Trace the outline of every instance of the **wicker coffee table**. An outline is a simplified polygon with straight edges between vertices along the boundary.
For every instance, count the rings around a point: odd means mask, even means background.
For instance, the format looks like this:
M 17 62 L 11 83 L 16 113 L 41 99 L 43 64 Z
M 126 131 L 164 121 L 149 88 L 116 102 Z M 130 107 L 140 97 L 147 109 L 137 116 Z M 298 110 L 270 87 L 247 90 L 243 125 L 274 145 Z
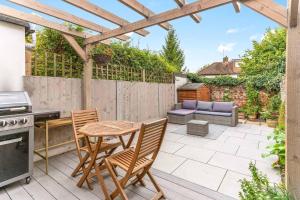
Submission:
M 204 136 L 208 134 L 208 123 L 207 121 L 199 120 L 190 120 L 187 124 L 187 134 L 197 135 L 202 136 Z

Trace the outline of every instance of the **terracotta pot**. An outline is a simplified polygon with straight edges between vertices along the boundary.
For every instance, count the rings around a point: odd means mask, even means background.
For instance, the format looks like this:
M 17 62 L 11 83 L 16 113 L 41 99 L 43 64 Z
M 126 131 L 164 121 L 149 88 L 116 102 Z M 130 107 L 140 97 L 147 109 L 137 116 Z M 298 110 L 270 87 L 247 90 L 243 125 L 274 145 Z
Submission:
M 254 115 L 248 115 L 248 119 L 251 121 L 255 121 L 257 118 L 257 114 L 252 114 Z
M 278 124 L 278 120 L 266 119 L 267 126 L 272 128 L 276 128 L 277 124 Z
M 96 54 L 94 55 L 93 56 L 93 60 L 98 64 L 104 65 L 108 63 L 111 59 L 111 56 L 110 55 Z

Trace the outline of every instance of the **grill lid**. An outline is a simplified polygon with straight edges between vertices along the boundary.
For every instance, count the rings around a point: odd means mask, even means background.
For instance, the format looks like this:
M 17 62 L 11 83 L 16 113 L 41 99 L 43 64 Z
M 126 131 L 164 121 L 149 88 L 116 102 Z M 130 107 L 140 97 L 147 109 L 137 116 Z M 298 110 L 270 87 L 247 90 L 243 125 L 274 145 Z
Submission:
M 17 92 L 0 92 L 0 115 L 5 114 L 11 114 L 18 113 L 31 112 L 31 102 L 28 96 L 27 92 L 23 91 L 19 91 Z

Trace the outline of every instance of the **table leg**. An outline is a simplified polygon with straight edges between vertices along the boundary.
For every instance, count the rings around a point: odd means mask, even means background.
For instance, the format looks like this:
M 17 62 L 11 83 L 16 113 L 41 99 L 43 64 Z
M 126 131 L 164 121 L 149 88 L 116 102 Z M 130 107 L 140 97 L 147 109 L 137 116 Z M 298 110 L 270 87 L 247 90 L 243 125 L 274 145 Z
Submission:
M 131 145 L 135 136 L 136 132 L 137 131 L 133 132 L 132 132 L 130 137 L 126 145 L 126 148 L 130 148 Z
M 48 121 L 46 121 L 45 130 L 45 164 L 46 162 L 45 166 L 46 164 L 45 168 L 46 166 L 45 172 L 46 170 L 46 175 L 48 175 L 48 151 L 49 143 L 48 145 L 49 139 L 49 132 L 48 134 L 49 129 L 48 125 Z
M 87 168 L 83 169 L 83 176 L 82 176 L 77 184 L 78 187 L 82 187 L 82 186 L 84 182 L 88 177 L 89 173 L 91 172 L 92 168 L 94 165 L 96 161 L 97 156 L 101 145 L 102 139 L 99 139 L 97 142 L 96 147 L 93 152 L 92 148 L 91 150 L 90 144 L 87 136 L 86 139 L 87 144 L 88 142 L 89 149 L 88 147 L 90 157 L 91 157 L 89 164 Z
M 122 145 L 123 149 L 126 149 L 126 145 L 122 136 L 119 136 L 119 139 Z
M 96 147 L 94 151 L 90 148 L 90 144 L 88 139 L 86 136 L 86 141 L 88 142 L 89 150 L 90 156 L 91 154 L 91 159 L 87 168 L 83 169 L 83 175 L 77 185 L 79 187 L 81 187 L 85 180 L 87 180 L 88 177 L 90 172 L 91 172 L 93 166 L 95 168 L 95 172 L 97 176 L 100 186 L 106 198 L 106 200 L 111 200 L 110 196 L 106 187 L 105 184 L 103 176 L 101 174 L 100 165 L 99 167 L 96 161 L 99 150 L 101 146 L 102 140 L 102 138 L 99 138 L 97 142 Z

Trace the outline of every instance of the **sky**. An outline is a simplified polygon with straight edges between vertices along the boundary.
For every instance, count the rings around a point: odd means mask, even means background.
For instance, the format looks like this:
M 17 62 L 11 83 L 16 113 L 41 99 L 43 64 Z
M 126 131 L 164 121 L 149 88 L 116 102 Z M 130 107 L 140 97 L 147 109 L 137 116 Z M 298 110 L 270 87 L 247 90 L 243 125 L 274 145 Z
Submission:
M 246 50 L 251 48 L 253 40 L 261 40 L 267 28 L 275 29 L 280 26 L 278 24 L 244 6 L 241 6 L 241 13 L 235 13 L 232 3 L 224 6 L 205 11 L 200 13 L 202 20 L 200 23 L 195 23 L 189 16 L 174 20 L 170 22 L 176 31 L 181 47 L 185 54 L 185 65 L 190 72 L 195 72 L 205 65 L 222 60 L 223 55 L 227 56 L 231 59 L 238 58 L 243 55 Z M 131 41 L 133 45 L 143 49 L 148 49 L 157 52 L 161 51 L 164 44 L 167 31 L 158 26 L 153 26 L 145 29 L 151 33 L 146 36 L 146 38 L 134 33 L 127 34 L 131 37 Z M 67 11 L 82 18 L 98 23 L 111 29 L 117 28 L 118 26 L 66 3 L 61 0 L 36 0 L 42 3 L 63 10 Z M 116 0 L 88 0 L 91 2 L 131 22 L 143 19 L 143 17 Z M 159 13 L 178 7 L 174 0 L 138 0 L 143 4 L 154 12 Z M 33 13 L 46 18 L 52 21 L 61 22 L 61 21 L 38 12 L 15 5 L 5 0 L 0 0 L 0 4 L 9 6 L 28 13 Z M 287 0 L 274 0 L 286 8 Z M 195 2 L 197 0 L 185 0 L 189 3 Z

